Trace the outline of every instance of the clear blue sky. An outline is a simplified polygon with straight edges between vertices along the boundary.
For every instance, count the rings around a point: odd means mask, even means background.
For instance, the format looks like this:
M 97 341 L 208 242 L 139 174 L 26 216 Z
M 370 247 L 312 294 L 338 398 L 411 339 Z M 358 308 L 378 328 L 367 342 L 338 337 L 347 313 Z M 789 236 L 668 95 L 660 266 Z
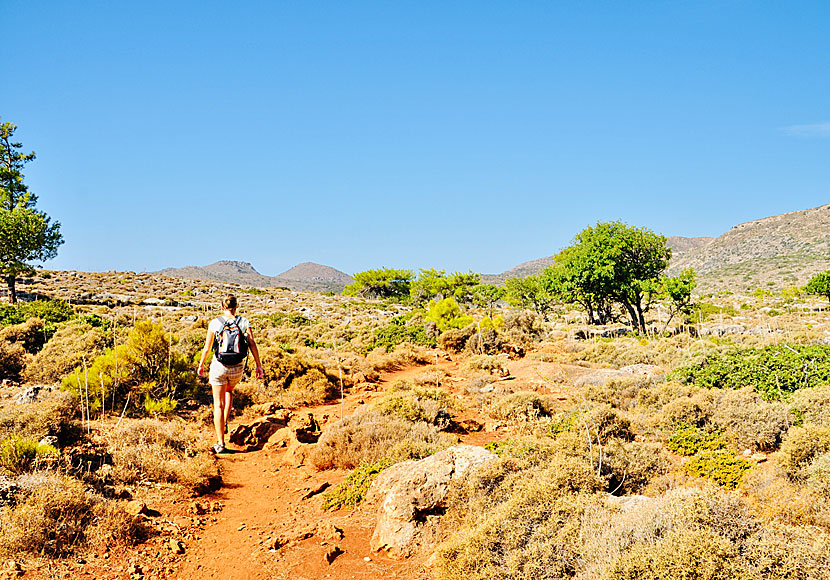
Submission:
M 233 259 L 250 261 L 261 273 L 274 275 L 304 260 L 327 264 L 350 273 L 379 266 L 499 272 L 527 260 L 554 254 L 587 225 L 615 218 L 668 235 L 717 236 L 739 222 L 830 203 L 830 2 L 710 1 L 581 2 L 393 1 L 154 2 L 1 0 L 2 44 L 0 117 L 19 126 L 17 137 L 39 157 L 26 168 L 27 183 L 40 197 L 39 207 L 61 222 L 66 242 L 46 268 L 139 271 Z

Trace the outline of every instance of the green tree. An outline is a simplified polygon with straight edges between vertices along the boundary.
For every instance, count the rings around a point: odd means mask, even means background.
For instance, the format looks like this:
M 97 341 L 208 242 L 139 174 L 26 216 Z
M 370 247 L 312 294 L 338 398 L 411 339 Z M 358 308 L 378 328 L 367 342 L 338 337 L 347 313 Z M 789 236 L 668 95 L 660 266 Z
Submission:
M 366 298 L 381 298 L 404 299 L 409 296 L 411 283 L 414 277 L 411 270 L 383 268 L 364 271 L 353 275 L 355 282 L 349 285 L 344 289 L 343 294 L 347 296 L 358 296 Z
M 824 272 L 818 273 L 812 276 L 805 287 L 805 291 L 809 294 L 821 296 L 830 301 L 830 270 Z
M 471 271 L 466 273 L 454 272 L 448 275 L 444 270 L 428 269 L 421 269 L 417 280 L 412 283 L 410 290 L 410 297 L 413 304 L 419 306 L 437 298 L 453 298 L 460 303 L 470 303 L 472 299 L 472 291 L 480 282 L 480 274 Z
M 25 164 L 35 159 L 35 152 L 21 153 L 22 143 L 13 141 L 13 136 L 17 126 L 12 123 L 0 123 L 0 207 L 11 210 L 21 204 L 27 207 L 34 207 L 38 197 L 29 191 L 23 180 L 23 168 Z
M 576 236 L 573 244 L 556 256 L 556 263 L 562 270 L 551 272 L 551 278 L 561 283 L 559 292 L 571 300 L 585 305 L 593 323 L 598 313 L 607 312 L 609 303 L 619 303 L 629 316 L 633 328 L 640 333 L 645 330 L 645 313 L 660 294 L 660 281 L 671 257 L 671 249 L 666 246 L 666 238 L 645 228 L 637 228 L 618 221 L 614 222 L 600 222 L 594 227 L 587 227 Z
M 683 314 L 687 315 L 691 313 L 693 308 L 692 297 L 692 292 L 697 284 L 695 271 L 691 268 L 686 268 L 678 276 L 672 277 L 664 277 L 661 281 L 661 293 L 669 302 L 669 317 L 665 324 L 663 331 L 665 331 L 673 318 L 678 314 Z
M 479 307 L 487 309 L 488 317 L 492 318 L 492 311 L 498 301 L 504 298 L 507 290 L 501 286 L 497 286 L 489 284 L 480 284 L 472 288 L 472 302 Z
M 522 278 L 509 278 L 505 282 L 507 300 L 512 304 L 524 309 L 532 309 L 542 316 L 546 320 L 557 296 L 555 290 L 550 283 L 550 279 L 540 275 L 532 275 Z
M 35 158 L 35 153 L 21 154 L 22 143 L 12 141 L 17 126 L 9 122 L 0 124 L 0 274 L 7 283 L 10 303 L 16 303 L 16 292 L 15 285 L 17 276 L 34 274 L 34 269 L 31 262 L 48 260 L 56 256 L 58 247 L 63 243 L 59 222 L 54 222 L 43 212 L 36 210 L 35 205 L 37 198 L 23 182 L 23 165 Z

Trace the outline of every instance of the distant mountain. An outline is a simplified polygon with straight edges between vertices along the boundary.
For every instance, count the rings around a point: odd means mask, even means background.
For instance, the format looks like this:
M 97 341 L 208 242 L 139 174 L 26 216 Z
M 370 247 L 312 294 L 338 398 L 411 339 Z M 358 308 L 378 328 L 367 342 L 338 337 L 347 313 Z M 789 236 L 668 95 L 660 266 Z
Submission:
M 294 290 L 309 290 L 341 292 L 346 285 L 351 284 L 354 280 L 347 274 L 332 267 L 309 262 L 304 262 L 272 278 L 271 285 L 288 287 Z
M 159 271 L 160 274 L 173 277 L 236 283 L 254 286 L 269 286 L 271 278 L 256 271 L 250 263 L 240 261 L 222 260 L 206 266 L 187 266 L 180 268 L 167 268 Z
M 691 266 L 698 274 L 699 290 L 773 288 L 804 284 L 813 273 L 830 269 L 830 204 L 811 209 L 786 213 L 736 225 L 720 237 L 681 254 L 672 263 L 668 273 L 673 274 Z
M 298 265 L 277 276 L 268 276 L 261 274 L 248 262 L 223 260 L 206 266 L 188 266 L 180 268 L 166 268 L 156 273 L 173 277 L 215 281 L 262 287 L 279 286 L 295 290 L 341 292 L 344 287 L 353 281 L 347 274 L 328 266 L 307 262 Z
M 537 274 L 545 268 L 553 263 L 553 256 L 536 259 L 522 263 L 500 274 L 481 275 L 482 283 L 501 285 L 507 278 L 523 278 L 528 276 Z

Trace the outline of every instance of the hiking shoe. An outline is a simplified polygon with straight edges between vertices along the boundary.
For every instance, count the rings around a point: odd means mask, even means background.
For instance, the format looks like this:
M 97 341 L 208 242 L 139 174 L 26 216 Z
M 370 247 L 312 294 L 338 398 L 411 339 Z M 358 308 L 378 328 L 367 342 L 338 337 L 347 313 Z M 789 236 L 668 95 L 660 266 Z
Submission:
M 212 449 L 215 454 L 217 454 L 221 453 L 225 451 L 225 448 L 223 444 L 219 442 L 217 442 L 217 443 L 213 445 Z

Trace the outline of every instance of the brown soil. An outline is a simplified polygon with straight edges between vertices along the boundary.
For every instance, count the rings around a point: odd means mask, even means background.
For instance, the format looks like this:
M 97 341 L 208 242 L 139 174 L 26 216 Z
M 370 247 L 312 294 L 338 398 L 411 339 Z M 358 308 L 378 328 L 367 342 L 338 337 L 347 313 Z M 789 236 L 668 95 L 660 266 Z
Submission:
M 24 578 L 150 579 L 155 578 L 244 580 L 273 578 L 350 580 L 367 579 L 425 578 L 429 575 L 420 558 L 401 562 L 370 552 L 369 544 L 375 524 L 375 512 L 365 507 L 328 512 L 321 509 L 323 485 L 335 486 L 347 475 L 344 470 L 316 471 L 311 465 L 292 466 L 284 461 L 285 450 L 269 449 L 246 453 L 229 446 L 229 451 L 218 456 L 224 484 L 218 492 L 195 500 L 163 486 L 142 497 L 152 511 L 147 520 L 152 532 L 147 541 L 133 548 L 115 549 L 72 560 L 26 562 Z M 499 382 L 502 391 L 533 390 L 558 394 L 565 399 L 561 383 L 584 369 L 524 359 L 510 364 L 511 377 Z M 304 410 L 312 413 L 319 422 L 333 421 L 354 412 L 357 407 L 383 395 L 385 386 L 396 380 L 418 375 L 433 367 L 418 367 L 388 373 L 374 391 L 351 392 L 343 402 Z M 463 393 L 468 372 L 460 361 L 439 362 L 438 367 L 447 373 L 442 386 L 465 401 L 455 420 L 472 421 L 483 425 L 490 420 L 482 406 Z M 481 430 L 462 436 L 462 441 L 480 446 L 506 436 L 502 430 Z M 331 533 L 329 523 L 342 530 L 342 539 Z M 325 555 L 333 550 L 338 553 L 329 564 Z

